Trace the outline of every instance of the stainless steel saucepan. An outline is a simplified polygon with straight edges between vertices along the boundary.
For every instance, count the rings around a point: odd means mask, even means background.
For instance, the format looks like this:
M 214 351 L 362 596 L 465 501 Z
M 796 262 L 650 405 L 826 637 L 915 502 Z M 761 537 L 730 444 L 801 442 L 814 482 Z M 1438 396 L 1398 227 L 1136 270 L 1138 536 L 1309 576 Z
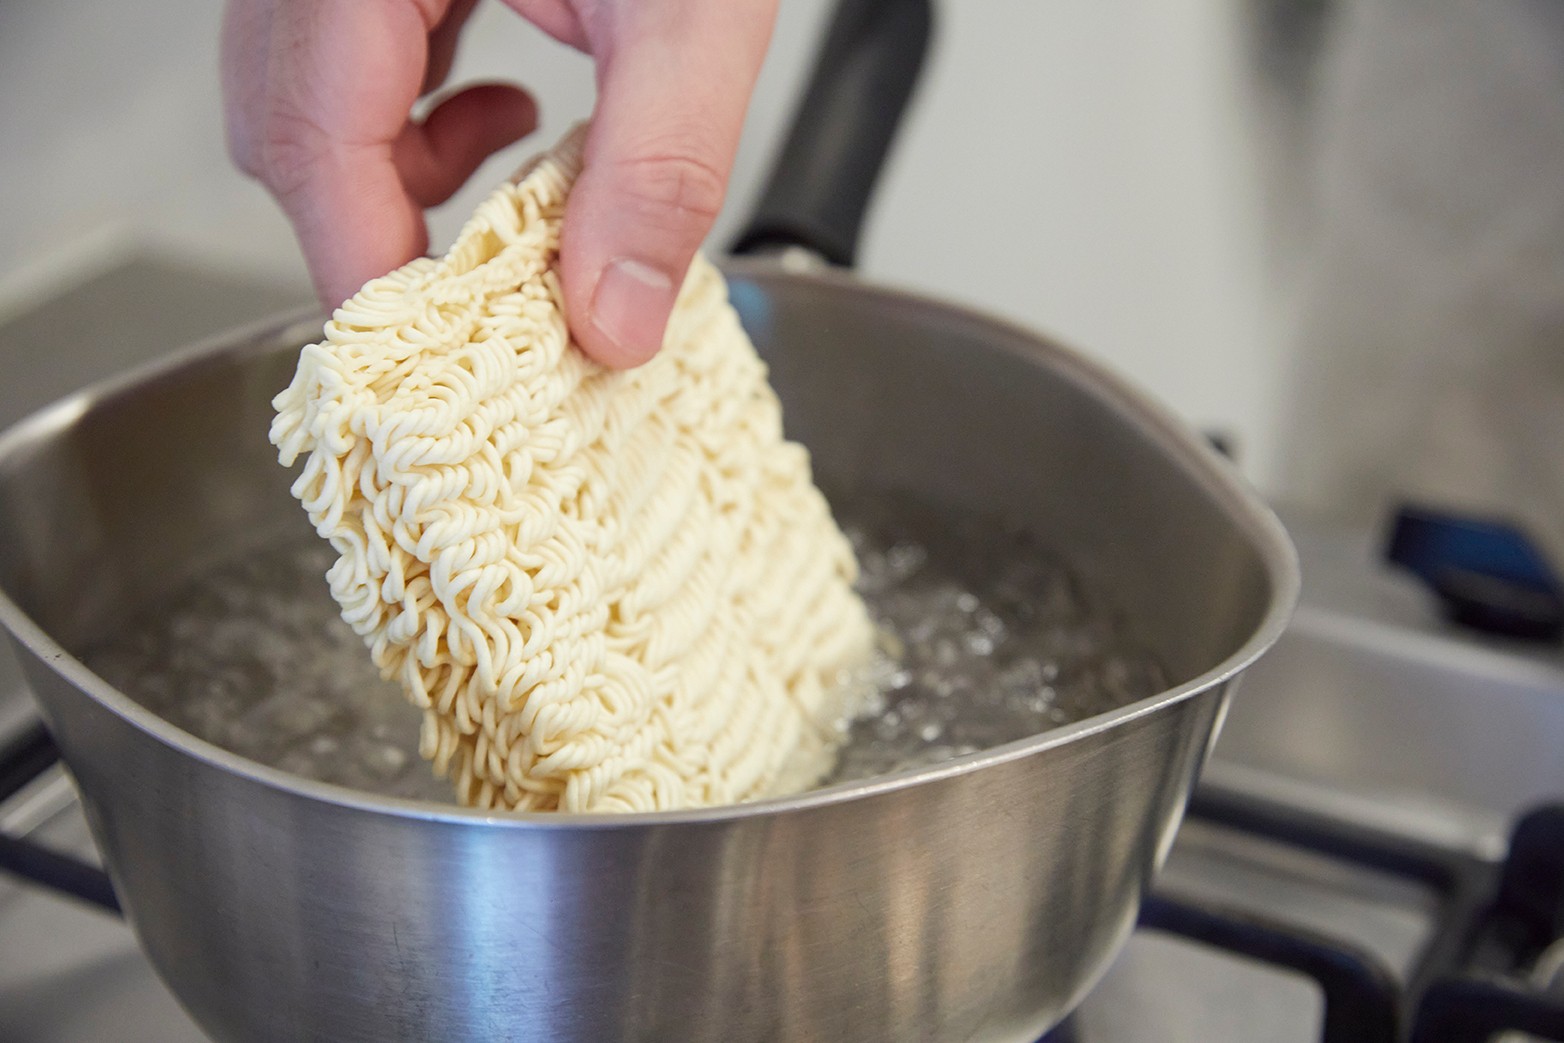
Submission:
M 1294 558 L 1281 526 L 1219 457 L 1154 403 L 1080 356 L 1024 330 L 919 297 L 868 287 L 843 272 L 793 273 L 768 260 L 729 265 L 733 298 L 772 371 L 790 426 L 831 484 L 915 493 L 924 500 L 1010 515 L 1065 552 L 1169 671 L 1170 690 L 1092 719 L 934 767 L 743 806 L 643 815 L 500 815 L 384 798 L 303 780 L 212 747 L 146 711 L 84 667 L 79 653 L 200 564 L 303 521 L 267 440 L 271 396 L 288 381 L 299 347 L 319 335 L 319 317 L 242 332 L 47 408 L 0 437 L 0 619 L 17 641 L 27 677 L 77 783 L 96 839 L 128 918 L 163 980 L 215 1040 L 882 1041 L 1032 1041 L 1064 1015 L 1100 975 L 1134 922 L 1139 899 L 1169 846 L 1238 674 L 1278 637 L 1298 587 Z M 880 104 L 844 107 L 838 126 L 901 109 L 927 26 L 922 3 L 846 3 L 834 27 L 804 111 L 826 105 L 825 81 L 853 82 Z M 861 132 L 875 160 L 846 178 L 863 196 L 826 216 L 789 225 L 771 192 L 750 243 L 802 239 L 844 260 L 888 133 Z M 790 144 L 783 187 L 810 192 Z

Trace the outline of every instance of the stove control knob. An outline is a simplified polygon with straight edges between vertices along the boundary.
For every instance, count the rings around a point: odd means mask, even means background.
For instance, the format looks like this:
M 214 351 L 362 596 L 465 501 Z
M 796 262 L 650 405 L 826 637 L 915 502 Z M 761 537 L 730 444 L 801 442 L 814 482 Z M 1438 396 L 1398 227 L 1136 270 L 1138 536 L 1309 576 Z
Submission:
M 1506 521 L 1406 505 L 1397 510 L 1386 550 L 1388 560 L 1411 571 L 1432 589 L 1452 622 L 1487 633 L 1539 641 L 1558 641 L 1564 634 L 1564 583 L 1528 533 Z

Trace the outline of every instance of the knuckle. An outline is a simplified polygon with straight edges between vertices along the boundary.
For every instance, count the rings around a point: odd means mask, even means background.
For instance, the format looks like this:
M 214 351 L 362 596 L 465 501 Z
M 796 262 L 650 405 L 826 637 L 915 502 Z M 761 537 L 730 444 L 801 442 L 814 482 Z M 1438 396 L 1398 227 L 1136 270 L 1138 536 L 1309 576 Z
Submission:
M 309 180 L 312 172 L 319 165 L 327 137 L 314 122 L 303 116 L 285 109 L 273 109 L 263 119 L 258 137 L 249 148 L 254 169 L 249 171 L 264 183 L 277 196 L 285 198 L 298 192 Z
M 623 183 L 629 196 L 645 208 L 662 212 L 680 223 L 693 218 L 708 224 L 714 221 L 722 205 L 726 189 L 726 176 L 716 165 L 693 149 L 678 149 L 644 154 L 624 161 L 621 165 L 625 175 Z

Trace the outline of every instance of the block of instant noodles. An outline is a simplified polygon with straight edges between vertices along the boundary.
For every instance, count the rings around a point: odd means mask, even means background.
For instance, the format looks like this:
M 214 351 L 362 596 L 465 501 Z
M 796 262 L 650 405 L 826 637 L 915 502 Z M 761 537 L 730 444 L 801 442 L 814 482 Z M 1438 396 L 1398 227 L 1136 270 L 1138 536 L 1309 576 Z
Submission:
M 873 626 L 853 588 L 856 562 L 812 480 L 807 452 L 782 436 L 779 402 L 711 264 L 698 257 L 689 272 L 660 354 L 638 369 L 617 373 L 591 362 L 570 340 L 556 268 L 561 218 L 582 158 L 580 130 L 482 203 L 444 258 L 421 259 L 367 285 L 333 314 L 321 342 L 304 348 L 292 384 L 276 398 L 271 438 L 284 465 L 304 460 L 292 491 L 339 556 L 327 576 L 332 594 L 379 666 L 423 712 L 422 751 L 467 805 L 521 810 L 630 811 L 733 803 L 806 787 L 830 769 L 852 685 L 844 682 L 869 657 Z

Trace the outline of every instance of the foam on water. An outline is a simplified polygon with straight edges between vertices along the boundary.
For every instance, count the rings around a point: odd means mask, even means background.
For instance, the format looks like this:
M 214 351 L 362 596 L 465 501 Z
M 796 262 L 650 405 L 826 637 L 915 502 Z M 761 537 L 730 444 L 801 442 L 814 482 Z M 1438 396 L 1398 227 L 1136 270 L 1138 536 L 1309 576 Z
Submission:
M 836 505 L 863 565 L 860 587 L 884 632 L 883 648 L 868 672 L 872 692 L 861 715 L 844 725 L 848 739 L 830 782 L 858 779 L 934 762 L 1026 737 L 1156 693 L 1166 685 L 1162 671 L 1055 553 L 1023 531 L 976 516 L 931 511 L 902 499 L 860 498 Z M 296 774 L 377 793 L 450 802 L 451 791 L 417 755 L 419 715 L 393 683 L 380 679 L 359 638 L 342 622 L 321 578 L 334 553 L 311 534 L 232 560 L 204 573 L 86 658 L 100 676 L 181 728 L 236 753 Z
M 149 709 L 196 736 L 251 759 L 307 777 L 383 794 L 451 802 L 449 783 L 436 778 L 417 754 L 420 715 L 394 683 L 381 679 L 361 640 L 341 618 L 322 577 L 336 556 L 329 546 L 309 534 L 227 562 L 198 576 L 157 609 L 86 658 L 90 668 Z

